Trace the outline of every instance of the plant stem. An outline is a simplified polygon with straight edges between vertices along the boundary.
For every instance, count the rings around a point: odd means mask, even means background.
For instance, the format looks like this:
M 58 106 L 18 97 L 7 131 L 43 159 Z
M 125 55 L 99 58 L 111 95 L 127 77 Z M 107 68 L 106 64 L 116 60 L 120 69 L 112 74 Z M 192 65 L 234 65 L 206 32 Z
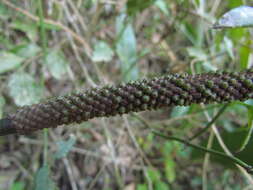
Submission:
M 200 136 L 208 130 L 215 122 L 221 115 L 225 110 L 228 106 L 230 104 L 227 104 L 223 105 L 223 106 L 213 118 L 206 126 L 207 127 L 205 127 L 197 133 L 191 137 L 190 136 L 189 141 L 191 141 Z
M 252 169 L 253 169 L 252 166 L 251 166 L 247 164 L 241 160 L 233 156 L 227 155 L 221 152 L 214 150 L 205 148 L 201 146 L 193 144 L 189 142 L 179 138 L 173 136 L 169 136 L 161 134 L 161 133 L 154 130 L 152 132 L 156 135 L 166 139 L 174 140 L 182 143 L 191 147 L 195 148 L 204 152 L 210 153 L 210 154 L 219 156 L 230 160 L 244 168 L 250 173 L 252 173 L 253 172 Z

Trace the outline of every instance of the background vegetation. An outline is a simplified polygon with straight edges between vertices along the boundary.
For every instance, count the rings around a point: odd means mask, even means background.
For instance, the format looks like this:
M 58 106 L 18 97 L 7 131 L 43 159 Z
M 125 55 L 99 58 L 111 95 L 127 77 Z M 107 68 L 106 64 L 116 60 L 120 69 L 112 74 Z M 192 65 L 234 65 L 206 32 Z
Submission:
M 248 29 L 212 30 L 212 24 L 226 11 L 241 5 L 252 5 L 251 1 L 233 0 L 224 1 L 218 0 L 211 1 L 201 0 L 114 0 L 60 0 L 0 0 L 0 117 L 17 109 L 17 107 L 36 103 L 43 99 L 64 94 L 76 90 L 87 89 L 93 87 L 162 75 L 170 73 L 199 73 L 216 70 L 234 71 L 249 68 L 252 64 L 252 31 Z M 213 157 L 178 143 L 156 137 L 149 129 L 153 128 L 185 139 L 193 136 L 202 128 L 210 124 L 213 117 L 220 111 L 220 115 L 212 124 L 212 128 L 192 142 L 222 151 L 220 144 L 226 145 L 231 152 L 247 163 L 253 165 L 253 153 L 251 147 L 252 139 L 245 148 L 243 142 L 252 124 L 253 115 L 252 108 L 252 100 L 243 103 L 236 102 L 230 104 L 224 109 L 224 105 L 194 105 L 187 107 L 170 107 L 163 110 L 139 113 L 104 119 L 96 119 L 77 125 L 66 126 L 51 130 L 47 130 L 24 136 L 14 135 L 0 138 L 0 189 L 20 190 L 29 189 L 44 190 L 63 189 L 123 189 L 127 190 L 166 189 L 252 189 L 253 181 L 250 176 L 227 160 Z

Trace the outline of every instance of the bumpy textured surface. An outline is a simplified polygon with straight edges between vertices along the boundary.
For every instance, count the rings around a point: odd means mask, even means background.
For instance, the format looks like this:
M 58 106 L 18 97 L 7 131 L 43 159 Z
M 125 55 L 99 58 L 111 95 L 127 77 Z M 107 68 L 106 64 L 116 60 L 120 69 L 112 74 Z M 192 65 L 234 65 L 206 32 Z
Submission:
M 116 86 L 107 86 L 100 88 L 95 88 L 82 93 L 73 93 L 69 95 L 48 100 L 42 103 L 20 108 L 16 113 L 10 115 L 5 119 L 8 119 L 8 128 L 14 128 L 15 132 L 23 134 L 45 128 L 52 128 L 62 124 L 79 123 L 95 117 L 106 117 L 133 112 L 155 109 L 173 105 L 188 105 L 194 103 L 220 103 L 238 100 L 245 100 L 253 97 L 253 71 L 248 70 L 240 73 L 216 72 L 194 75 L 170 75 L 158 78 L 147 80 L 146 79 L 125 84 L 121 84 Z

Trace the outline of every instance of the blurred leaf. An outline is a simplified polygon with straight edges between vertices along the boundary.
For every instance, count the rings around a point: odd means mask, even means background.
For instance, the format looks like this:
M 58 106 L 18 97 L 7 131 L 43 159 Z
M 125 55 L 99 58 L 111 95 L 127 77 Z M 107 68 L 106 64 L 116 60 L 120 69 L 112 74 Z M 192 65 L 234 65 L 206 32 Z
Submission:
M 165 160 L 165 172 L 167 179 L 170 183 L 174 182 L 174 181 L 176 178 L 175 163 L 172 157 L 171 156 L 167 156 Z
M 200 23 L 196 24 L 189 23 L 186 21 L 180 23 L 179 28 L 181 31 L 193 45 L 194 47 L 198 47 L 199 49 L 203 43 L 203 37 L 204 25 Z
M 189 56 L 196 58 L 200 60 L 205 60 L 207 59 L 207 55 L 206 53 L 202 48 L 190 47 L 191 48 L 187 48 L 187 53 L 188 51 Z
M 13 184 L 12 185 L 10 190 L 25 190 L 25 186 L 24 182 L 16 182 Z
M 8 82 L 8 86 L 10 93 L 10 94 L 13 98 L 15 102 L 18 106 L 30 105 L 36 103 L 38 103 L 41 98 L 42 98 L 43 94 L 43 87 L 35 82 L 34 78 L 30 75 L 31 74 L 19 72 L 12 75 L 11 76 Z
M 60 51 L 54 50 L 50 50 L 46 57 L 45 64 L 54 78 L 59 79 L 61 79 L 67 71 L 68 67 L 68 63 L 65 58 L 63 53 Z
M 232 40 L 225 36 L 224 39 L 225 47 L 228 54 L 233 61 L 235 57 L 234 58 L 233 48 L 234 46 Z
M 7 20 L 11 15 L 10 11 L 8 11 L 10 10 L 6 8 L 8 7 L 4 6 L 6 5 L 0 4 L 0 19 Z
M 35 41 L 38 36 L 37 35 L 37 27 L 33 24 L 35 23 L 26 23 L 22 20 L 23 21 L 16 20 L 12 22 L 10 26 L 14 29 L 19 30 L 25 33 L 27 36 L 31 41 Z
M 154 4 L 167 16 L 169 16 L 169 12 L 166 2 L 163 0 L 156 0 Z
M 182 32 L 188 39 L 189 40 L 193 43 L 191 44 L 196 44 L 196 33 L 194 29 L 193 30 L 193 26 L 187 23 L 181 23 L 180 25 L 180 29 Z
M 55 158 L 58 159 L 62 158 L 67 156 L 68 152 L 70 151 L 74 144 L 75 144 L 76 140 L 75 136 L 71 135 L 69 139 L 66 141 L 61 141 L 57 142 L 58 148 L 58 150 L 55 154 Z
M 136 40 L 135 36 L 134 31 L 131 24 L 124 25 L 125 15 L 123 14 L 118 17 L 117 16 L 116 25 L 117 35 L 119 38 L 116 45 L 116 51 L 122 63 L 121 66 L 121 70 L 123 74 L 123 78 L 125 82 L 126 81 L 134 80 L 138 79 L 138 69 L 136 64 L 137 62 L 137 55 Z
M 144 184 L 138 184 L 137 186 L 137 190 L 148 190 L 148 188 L 149 190 L 148 185 Z
M 1 28 L 0 26 L 0 48 L 0 49 L 4 48 L 7 49 L 11 49 L 13 46 L 12 41 L 11 43 L 10 39 L 6 38 L 6 36 L 2 34 L 1 33 L 2 33 Z
M 178 106 L 174 107 L 172 111 L 170 116 L 173 117 L 179 117 L 187 114 L 189 110 L 190 107 L 188 106 Z
M 0 61 L 1 59 L 0 68 L 0 74 L 14 69 L 20 66 L 22 63 L 24 59 L 24 58 L 18 56 L 14 54 L 7 52 L 0 52 Z
M 26 58 L 30 58 L 35 56 L 40 52 L 41 48 L 37 45 L 33 43 L 29 43 L 31 44 L 26 44 L 19 47 L 15 50 L 15 52 L 18 56 Z
M 162 148 L 163 155 L 166 157 L 170 155 L 173 150 L 174 152 L 175 146 L 174 147 L 175 142 L 171 141 L 166 141 L 166 142 Z
M 202 63 L 201 64 L 205 72 L 213 71 L 217 71 L 217 67 L 213 65 L 212 65 L 210 61 L 205 61 Z
M 194 176 L 191 180 L 191 185 L 194 186 L 200 186 L 202 183 L 202 178 L 198 176 Z
M 142 11 L 147 8 L 155 2 L 155 0 L 128 0 L 127 3 L 127 11 L 128 15 L 135 15 L 137 13 Z
M 241 39 L 245 38 L 245 37 L 250 35 L 247 34 L 247 30 L 244 28 L 231 28 L 233 29 L 229 29 L 227 32 L 227 36 L 231 39 L 233 40 L 234 44 L 235 44 L 241 41 Z
M 5 100 L 3 96 L 1 94 L 0 97 L 0 118 L 2 118 L 3 114 L 3 109 L 5 104 Z
M 104 61 L 106 62 L 111 61 L 114 54 L 113 51 L 107 43 L 102 41 L 100 41 L 95 44 L 95 45 L 93 54 L 92 59 L 94 62 L 99 62 Z
M 208 54 L 202 49 L 204 48 L 194 47 L 190 47 L 186 49 L 188 50 L 187 51 L 189 55 L 190 56 L 196 58 L 201 64 L 199 68 L 202 72 L 202 69 L 204 69 L 204 71 L 216 71 L 217 69 L 214 65 L 213 66 L 209 60 L 208 62 Z
M 241 46 L 240 47 L 239 51 L 240 57 L 240 68 L 243 69 L 247 69 L 249 64 L 249 60 L 251 52 L 251 47 L 250 49 L 251 43 L 251 39 L 249 39 L 247 43 L 245 45 Z
M 243 0 L 229 0 L 229 2 L 227 3 L 229 7 L 229 8 L 233 8 L 237 7 L 241 5 L 243 5 Z
M 151 168 L 148 168 L 147 170 L 147 174 L 150 180 L 154 183 L 160 180 L 160 176 L 161 178 L 159 171 L 155 169 Z
M 50 171 L 48 166 L 46 165 L 41 168 L 40 168 L 36 174 L 35 183 L 35 190 L 55 190 L 55 186 L 53 182 L 50 177 Z
M 252 27 L 253 25 L 253 7 L 245 6 L 241 6 L 233 9 L 224 14 L 217 22 L 214 26 L 214 28 L 228 28 L 245 27 Z
M 161 181 L 158 181 L 157 183 L 156 181 L 155 188 L 153 189 L 158 190 L 170 190 L 169 186 L 165 183 Z

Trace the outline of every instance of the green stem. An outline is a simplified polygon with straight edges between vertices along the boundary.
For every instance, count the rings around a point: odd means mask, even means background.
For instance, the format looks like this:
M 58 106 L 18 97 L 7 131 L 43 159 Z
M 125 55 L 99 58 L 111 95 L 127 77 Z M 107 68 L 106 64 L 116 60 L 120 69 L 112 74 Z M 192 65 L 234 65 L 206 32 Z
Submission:
M 191 137 L 190 136 L 189 141 L 191 141 L 200 136 L 208 130 L 215 122 L 221 115 L 225 110 L 228 106 L 230 104 L 225 104 L 213 118 L 206 126 L 207 127 L 205 127 L 197 133 Z
M 44 56 L 43 56 L 44 58 L 44 60 L 47 52 L 47 37 L 46 32 L 44 19 L 43 8 L 42 0 L 40 0 L 38 1 L 39 5 L 39 10 L 38 8 L 39 15 L 39 19 L 40 33 L 42 44 L 43 52 Z
M 42 0 L 39 0 L 38 2 L 39 8 L 38 6 L 39 18 L 40 34 L 42 43 L 43 51 L 43 60 L 45 63 L 47 51 L 47 37 L 46 33 L 44 20 L 43 7 Z M 43 163 L 45 165 L 47 165 L 48 147 L 48 129 L 44 129 L 44 135 L 43 139 L 44 141 L 44 145 L 43 158 L 44 156 Z M 40 81 L 43 83 L 43 80 Z
M 241 160 L 233 156 L 227 155 L 221 152 L 214 150 L 205 148 L 201 146 L 193 144 L 189 142 L 179 138 L 171 136 L 164 135 L 154 130 L 152 132 L 156 135 L 166 139 L 174 140 L 182 143 L 191 147 L 195 148 L 204 152 L 210 153 L 210 154 L 222 157 L 226 159 L 228 159 L 244 168 L 247 172 L 252 174 L 253 172 L 253 167 L 247 164 Z

